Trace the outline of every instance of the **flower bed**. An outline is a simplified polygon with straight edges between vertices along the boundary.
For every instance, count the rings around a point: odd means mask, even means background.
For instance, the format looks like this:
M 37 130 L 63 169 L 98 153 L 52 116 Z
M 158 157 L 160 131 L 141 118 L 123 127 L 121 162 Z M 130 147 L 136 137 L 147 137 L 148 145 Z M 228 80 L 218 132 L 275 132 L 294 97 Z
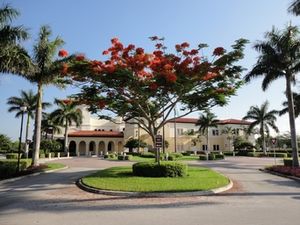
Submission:
M 295 168 L 288 166 L 277 165 L 277 166 L 268 167 L 267 170 L 272 171 L 286 175 L 293 176 L 300 178 L 300 167 L 296 168 Z

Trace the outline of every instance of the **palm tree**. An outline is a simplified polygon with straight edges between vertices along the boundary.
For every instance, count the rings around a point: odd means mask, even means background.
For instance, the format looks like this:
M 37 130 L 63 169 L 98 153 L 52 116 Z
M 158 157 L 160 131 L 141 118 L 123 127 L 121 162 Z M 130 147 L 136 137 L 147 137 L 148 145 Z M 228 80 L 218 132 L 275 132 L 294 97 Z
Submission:
M 266 149 L 266 147 L 265 134 L 270 132 L 270 127 L 278 133 L 279 132 L 278 128 L 275 124 L 277 117 L 276 119 L 276 114 L 278 114 L 278 111 L 274 110 L 268 111 L 269 103 L 268 101 L 265 101 L 260 107 L 256 106 L 251 106 L 247 114 L 243 119 L 247 120 L 248 119 L 253 120 L 253 122 L 249 125 L 248 129 L 248 133 L 250 133 L 255 127 L 259 126 L 259 129 L 262 141 L 262 149 L 265 155 L 267 154 Z
M 293 1 L 290 5 L 288 9 L 289 12 L 297 16 L 300 15 L 300 0 L 293 0 Z
M 64 126 L 65 130 L 65 135 L 64 146 L 65 152 L 68 152 L 68 129 L 70 125 L 71 125 L 73 121 L 77 126 L 81 125 L 82 121 L 82 114 L 80 110 L 76 108 L 77 104 L 77 103 L 71 100 L 60 100 L 56 99 L 55 102 L 58 106 L 59 108 L 53 112 L 52 111 L 51 116 L 55 122 L 56 123 L 61 125 Z
M 14 19 L 19 16 L 19 12 L 15 9 L 8 5 L 4 5 L 0 10 L 0 72 L 3 73 L 9 72 L 12 73 L 18 73 L 22 70 L 22 73 L 26 73 L 31 67 L 31 63 L 28 59 L 28 55 L 26 51 L 20 46 L 20 42 L 28 38 L 28 34 L 26 29 L 22 26 L 12 26 L 11 24 Z
M 218 120 L 216 119 L 216 115 L 207 110 L 206 112 L 205 110 L 205 114 L 201 114 L 196 124 L 196 126 L 200 126 L 198 131 L 203 134 L 206 134 L 206 137 L 207 149 L 205 150 L 209 151 L 209 128 L 212 127 L 217 127 L 217 124 Z
M 231 128 L 233 127 L 225 126 L 226 127 L 222 130 L 222 134 L 225 134 L 227 137 L 228 142 L 229 150 L 231 150 L 231 140 L 233 139 L 234 129 Z
M 51 138 L 53 141 L 54 137 L 55 132 L 56 133 L 60 134 L 61 132 L 61 130 L 59 124 L 55 123 L 55 122 L 51 116 L 50 114 L 44 113 L 43 114 L 43 118 L 41 122 L 41 132 L 45 134 L 45 138 L 47 139 L 49 133 L 52 134 Z
M 284 77 L 286 81 L 286 94 L 289 112 L 289 120 L 291 135 L 291 143 L 293 154 L 293 167 L 299 167 L 298 150 L 296 133 L 294 104 L 291 86 L 295 83 L 295 77 L 300 69 L 300 46 L 299 31 L 297 27 L 293 26 L 289 26 L 281 32 L 273 28 L 271 32 L 267 32 L 265 36 L 266 41 L 261 41 L 255 44 L 254 48 L 260 53 L 258 60 L 252 70 L 245 77 L 246 82 L 248 82 L 254 78 L 261 76 L 265 76 L 262 83 L 262 89 L 266 90 L 271 82 L 281 77 Z
M 294 107 L 295 113 L 295 117 L 297 118 L 300 114 L 300 94 L 293 92 Z M 286 101 L 282 103 L 283 107 L 284 107 L 283 109 L 279 111 L 279 115 L 281 116 L 285 114 L 286 112 L 287 114 L 289 110 L 288 109 L 288 102 Z
M 27 143 L 29 131 L 30 123 L 30 119 L 33 119 L 35 110 L 36 109 L 37 95 L 34 95 L 32 89 L 27 92 L 23 90 L 22 90 L 19 97 L 14 96 L 9 98 L 8 97 L 7 104 L 10 105 L 10 106 L 8 110 L 10 112 L 16 112 L 15 118 L 21 117 L 22 113 L 21 107 L 26 106 L 27 109 L 25 113 L 27 114 L 26 130 L 25 135 L 26 144 L 25 147 L 25 152 L 26 156 L 28 155 L 29 143 Z M 51 104 L 47 102 L 43 102 L 45 103 L 42 103 L 42 108 L 44 109 L 47 107 L 51 106 Z

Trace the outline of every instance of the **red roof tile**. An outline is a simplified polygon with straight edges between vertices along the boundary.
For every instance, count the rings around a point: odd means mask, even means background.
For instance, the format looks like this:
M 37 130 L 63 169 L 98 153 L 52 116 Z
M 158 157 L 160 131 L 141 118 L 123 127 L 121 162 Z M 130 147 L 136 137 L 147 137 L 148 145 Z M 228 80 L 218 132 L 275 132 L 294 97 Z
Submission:
M 83 130 L 74 132 L 68 134 L 69 137 L 118 137 L 123 138 L 124 136 L 123 132 L 111 131 L 98 131 L 86 130 Z
M 174 122 L 179 123 L 190 123 L 195 124 L 198 120 L 199 119 L 191 118 L 180 118 L 174 119 L 175 118 L 171 119 L 167 122 L 174 123 Z
M 221 120 L 217 123 L 222 125 L 225 124 L 235 124 L 246 125 L 250 125 L 251 123 L 251 122 L 244 120 L 231 119 L 227 119 L 225 120 Z

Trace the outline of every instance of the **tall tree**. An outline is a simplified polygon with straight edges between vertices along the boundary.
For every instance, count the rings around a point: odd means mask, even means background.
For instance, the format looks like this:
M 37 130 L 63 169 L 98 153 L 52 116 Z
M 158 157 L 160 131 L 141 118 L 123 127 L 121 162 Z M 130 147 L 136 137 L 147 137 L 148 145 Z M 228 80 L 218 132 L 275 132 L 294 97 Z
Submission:
M 275 124 L 276 120 L 276 116 L 279 112 L 275 110 L 268 111 L 269 106 L 269 102 L 265 101 L 260 107 L 256 106 L 251 106 L 247 114 L 243 119 L 247 120 L 245 119 L 253 120 L 253 122 L 249 125 L 248 129 L 248 133 L 250 133 L 254 128 L 258 126 L 259 128 L 260 133 L 262 141 L 262 146 L 261 146 L 264 153 L 265 154 L 267 154 L 266 150 L 266 146 L 265 135 L 270 133 L 270 128 L 271 128 L 277 132 L 279 132 L 278 128 Z
M 209 128 L 213 127 L 217 127 L 217 122 L 220 121 L 216 119 L 216 115 L 210 112 L 211 111 L 206 111 L 205 114 L 201 114 L 196 124 L 196 126 L 199 126 L 199 132 L 206 135 L 207 152 L 208 150 L 209 152 Z
M 19 16 L 19 12 L 15 9 L 8 5 L 4 5 L 0 10 L 0 72 L 3 73 L 9 72 L 12 73 L 19 73 L 19 71 L 26 73 L 31 67 L 31 63 L 28 59 L 28 55 L 26 51 L 20 44 L 20 42 L 28 38 L 28 34 L 26 29 L 22 26 L 13 26 L 12 23 L 15 18 Z
M 17 118 L 21 116 L 22 114 L 21 107 L 26 106 L 26 110 L 27 118 L 25 136 L 26 143 L 25 147 L 25 151 L 26 157 L 28 154 L 29 144 L 27 143 L 29 131 L 30 123 L 30 119 L 33 119 L 35 114 L 37 99 L 37 95 L 34 94 L 32 90 L 30 90 L 27 92 L 23 90 L 22 90 L 19 97 L 14 96 L 9 98 L 8 97 L 7 104 L 10 105 L 10 106 L 8 110 L 10 112 L 16 112 L 15 118 L 16 117 Z M 47 107 L 51 106 L 51 104 L 47 102 L 43 102 L 42 105 L 43 110 Z
M 290 5 L 288 9 L 289 12 L 297 16 L 300 15 L 300 0 L 293 0 L 293 1 Z
M 298 150 L 296 133 L 294 104 L 292 92 L 292 85 L 295 84 L 296 76 L 300 69 L 300 46 L 299 31 L 297 27 L 293 26 L 287 26 L 284 30 L 280 31 L 274 28 L 265 34 L 265 40 L 255 44 L 254 47 L 260 54 L 258 59 L 252 70 L 245 77 L 246 83 L 257 77 L 263 76 L 262 89 L 265 91 L 274 80 L 283 77 L 286 81 L 286 89 L 285 91 L 287 99 L 289 112 L 289 120 L 291 135 L 291 142 L 293 154 L 293 167 L 299 167 Z
M 64 126 L 65 130 L 64 138 L 64 146 L 65 152 L 68 152 L 68 131 L 69 127 L 72 123 L 73 122 L 77 125 L 75 126 L 80 126 L 82 122 L 82 116 L 81 111 L 76 108 L 77 104 L 75 101 L 69 100 L 60 100 L 56 99 L 55 102 L 58 106 L 59 108 L 55 110 L 55 111 L 51 113 L 51 116 L 56 123 L 61 125 Z
M 55 133 L 60 134 L 61 132 L 61 128 L 54 120 L 50 114 L 44 113 L 43 112 L 42 118 L 43 116 L 41 123 L 41 132 L 46 136 L 43 138 L 47 138 L 49 133 L 50 135 L 51 133 L 51 137 L 52 141 L 54 139 L 54 135 Z
M 294 109 L 295 111 L 295 117 L 298 117 L 300 114 L 300 94 L 293 92 Z M 280 116 L 285 114 L 289 112 L 288 103 L 287 101 L 283 102 L 282 104 L 284 108 L 279 111 L 279 114 Z

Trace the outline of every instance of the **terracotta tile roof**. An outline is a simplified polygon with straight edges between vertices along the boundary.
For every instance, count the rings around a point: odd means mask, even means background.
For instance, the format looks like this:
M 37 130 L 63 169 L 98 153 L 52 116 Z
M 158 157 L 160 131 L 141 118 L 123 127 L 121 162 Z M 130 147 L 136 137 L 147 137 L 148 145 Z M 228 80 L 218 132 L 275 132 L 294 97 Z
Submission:
M 74 132 L 68 134 L 69 137 L 118 137 L 122 138 L 124 137 L 124 133 L 123 132 L 113 131 L 100 131 L 86 130 L 83 130 Z
M 225 124 L 235 124 L 246 125 L 250 125 L 251 123 L 251 122 L 244 120 L 231 119 L 227 119 L 225 120 L 221 120 L 217 123 L 222 125 Z
M 250 125 L 251 123 L 251 122 L 243 120 L 231 119 L 227 119 L 225 120 L 219 120 L 218 124 L 222 125 L 229 124 L 233 124 Z M 174 119 L 174 118 L 167 121 L 170 123 L 174 123 L 176 120 L 176 123 L 189 123 L 196 124 L 198 120 L 199 119 L 193 118 L 180 118 Z

